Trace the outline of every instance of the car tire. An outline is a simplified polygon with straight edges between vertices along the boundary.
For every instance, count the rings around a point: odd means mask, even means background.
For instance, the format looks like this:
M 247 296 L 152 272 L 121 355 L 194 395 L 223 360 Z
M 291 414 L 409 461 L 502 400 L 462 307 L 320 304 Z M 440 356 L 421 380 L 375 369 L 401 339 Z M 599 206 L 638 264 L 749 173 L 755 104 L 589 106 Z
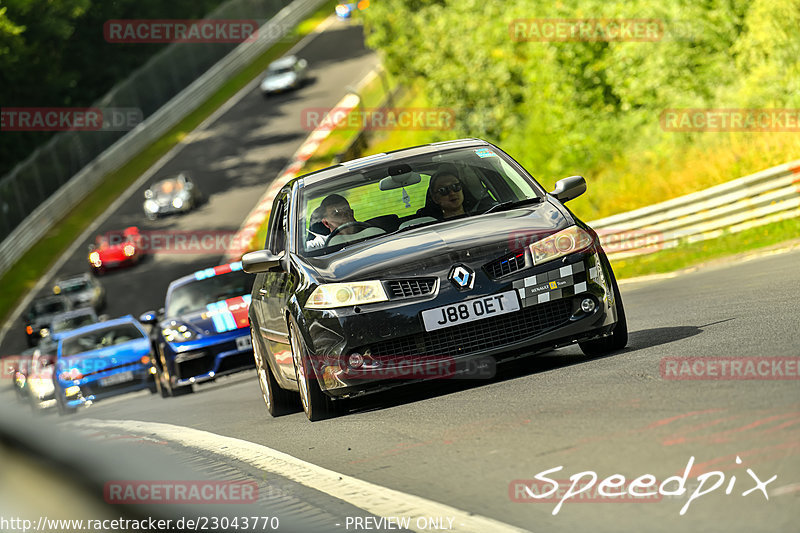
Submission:
M 58 414 L 62 416 L 73 414 L 77 412 L 77 408 L 73 407 L 68 407 L 64 404 L 66 400 L 62 398 L 62 391 L 56 388 L 56 401 Z
M 617 314 L 617 321 L 610 335 L 602 338 L 579 342 L 579 345 L 584 355 L 591 357 L 602 356 L 622 350 L 627 346 L 628 338 L 628 330 L 626 316 L 623 303 L 616 279 L 610 266 L 605 260 L 612 283 Z
M 290 342 L 294 367 L 300 394 L 301 405 L 308 419 L 313 422 L 333 417 L 339 413 L 339 404 L 323 393 L 318 383 L 318 379 L 299 329 L 292 319 L 289 329 Z
M 254 357 L 258 377 L 263 399 L 268 411 L 272 417 L 281 416 L 298 411 L 298 397 L 294 392 L 283 389 L 278 384 L 268 363 L 261 354 L 258 342 L 253 336 L 251 330 L 251 339 L 253 347 Z

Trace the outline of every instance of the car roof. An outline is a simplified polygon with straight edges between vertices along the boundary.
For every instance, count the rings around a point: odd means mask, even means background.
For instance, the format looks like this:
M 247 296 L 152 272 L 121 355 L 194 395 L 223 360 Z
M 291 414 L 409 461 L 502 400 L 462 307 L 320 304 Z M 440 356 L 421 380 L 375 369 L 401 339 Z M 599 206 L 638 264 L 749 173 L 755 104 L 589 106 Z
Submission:
M 276 60 L 269 64 L 269 69 L 276 69 L 291 66 L 298 61 L 297 56 L 293 55 L 290 55 Z
M 67 311 L 54 315 L 53 321 L 63 318 L 71 318 L 76 316 L 87 315 L 92 315 L 96 316 L 96 313 L 92 307 L 83 307 Z
M 71 274 L 62 276 L 56 279 L 52 284 L 56 285 L 70 281 L 82 279 L 87 280 L 91 279 L 93 277 L 88 273 L 77 273 L 75 274 Z
M 364 157 L 348 161 L 298 177 L 290 183 L 302 180 L 303 185 L 313 185 L 334 178 L 349 174 L 355 171 L 367 171 L 373 168 L 385 165 L 390 162 L 420 155 L 446 151 L 454 149 L 478 146 L 493 146 L 486 141 L 474 138 L 462 139 L 432 143 L 418 146 L 410 147 Z
M 168 290 L 172 289 L 190 282 L 206 279 L 231 272 L 240 271 L 242 270 L 242 265 L 241 261 L 238 261 L 200 270 L 173 280 L 170 284 Z
M 107 327 L 131 323 L 140 330 L 138 321 L 131 315 L 126 315 L 121 317 L 88 325 L 74 330 L 69 331 L 59 335 L 59 341 L 60 341 L 84 334 L 96 330 L 100 330 Z

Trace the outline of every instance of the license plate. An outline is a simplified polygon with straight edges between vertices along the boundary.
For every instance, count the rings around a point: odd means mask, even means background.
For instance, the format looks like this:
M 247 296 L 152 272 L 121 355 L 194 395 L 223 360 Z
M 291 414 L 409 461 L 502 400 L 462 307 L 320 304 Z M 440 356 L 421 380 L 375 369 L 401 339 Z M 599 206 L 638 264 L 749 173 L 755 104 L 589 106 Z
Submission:
M 132 371 L 128 371 L 124 372 L 121 372 L 102 379 L 100 381 L 101 386 L 109 386 L 127 382 L 134 380 L 134 375 Z
M 247 350 L 252 348 L 252 342 L 250 336 L 244 336 L 236 338 L 236 346 L 239 351 Z
M 423 311 L 422 314 L 425 330 L 430 331 L 479 320 L 520 310 L 520 306 L 516 291 L 512 290 L 507 292 L 474 299 L 458 303 Z

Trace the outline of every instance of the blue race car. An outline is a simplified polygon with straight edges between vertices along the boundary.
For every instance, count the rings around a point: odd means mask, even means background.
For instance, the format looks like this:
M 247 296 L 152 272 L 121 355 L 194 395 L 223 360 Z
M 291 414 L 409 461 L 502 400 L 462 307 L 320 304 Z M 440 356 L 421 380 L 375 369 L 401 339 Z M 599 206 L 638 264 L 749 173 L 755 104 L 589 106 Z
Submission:
M 151 357 L 151 345 L 146 333 L 133 316 L 125 316 L 120 318 L 97 323 L 71 331 L 58 339 L 56 366 L 54 376 L 56 402 L 60 415 L 74 412 L 80 407 L 108 397 L 148 388 L 154 393 L 157 389 Z
M 221 375 L 254 367 L 248 312 L 250 303 L 253 277 L 243 272 L 241 261 L 199 271 L 173 281 L 167 290 L 165 307 L 158 312 L 150 311 L 140 316 L 140 322 L 154 326 L 151 335 L 154 351 L 154 357 L 162 396 L 166 398 L 193 392 L 192 384 L 212 380 Z

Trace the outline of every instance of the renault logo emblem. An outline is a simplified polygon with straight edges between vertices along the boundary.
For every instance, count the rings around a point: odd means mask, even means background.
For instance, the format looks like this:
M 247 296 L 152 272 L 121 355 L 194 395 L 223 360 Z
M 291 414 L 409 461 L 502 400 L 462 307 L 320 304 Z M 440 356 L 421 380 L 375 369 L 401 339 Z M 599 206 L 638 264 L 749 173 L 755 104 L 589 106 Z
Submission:
M 473 287 L 475 275 L 473 271 L 464 265 L 457 265 L 452 268 L 448 277 L 458 289 L 470 289 Z

